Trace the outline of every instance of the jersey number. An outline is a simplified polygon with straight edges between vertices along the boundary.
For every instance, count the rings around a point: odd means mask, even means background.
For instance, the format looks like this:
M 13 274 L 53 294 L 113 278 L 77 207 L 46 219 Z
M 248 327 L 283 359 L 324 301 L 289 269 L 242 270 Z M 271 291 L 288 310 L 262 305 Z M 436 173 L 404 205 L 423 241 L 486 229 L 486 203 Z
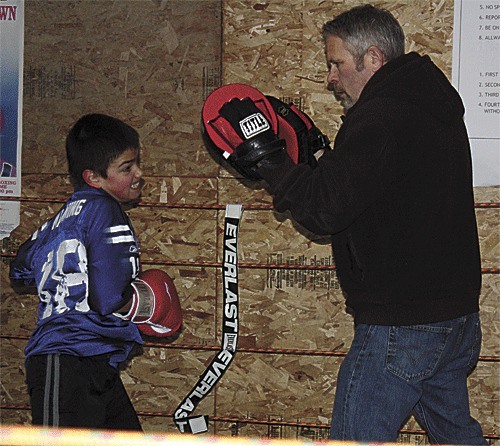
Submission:
M 42 302 L 46 304 L 45 309 L 41 318 L 43 319 L 50 316 L 54 311 L 59 314 L 63 313 L 70 310 L 65 300 L 70 294 L 69 288 L 75 286 L 84 286 L 85 292 L 85 296 L 76 303 L 75 309 L 79 311 L 86 312 L 90 310 L 88 303 L 88 288 L 87 259 L 86 250 L 83 244 L 75 238 L 61 242 L 58 248 L 48 253 L 47 259 L 42 268 L 42 278 L 38 286 L 39 295 Z M 68 255 L 76 255 L 77 261 L 77 272 L 65 273 L 65 262 Z M 49 291 L 43 289 L 49 277 L 57 283 L 56 290 L 53 296 Z

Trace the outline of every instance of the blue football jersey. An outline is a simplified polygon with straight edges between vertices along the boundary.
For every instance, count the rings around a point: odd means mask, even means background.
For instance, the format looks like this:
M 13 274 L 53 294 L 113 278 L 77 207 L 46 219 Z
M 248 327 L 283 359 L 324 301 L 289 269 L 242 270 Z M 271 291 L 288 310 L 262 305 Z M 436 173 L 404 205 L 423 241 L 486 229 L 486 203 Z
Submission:
M 136 343 L 143 343 L 136 325 L 113 314 L 127 302 L 122 294 L 139 272 L 139 247 L 131 222 L 117 201 L 103 190 L 86 186 L 72 194 L 70 199 L 53 218 L 42 225 L 20 248 L 10 267 L 10 276 L 12 281 L 19 284 L 36 286 L 39 297 L 37 325 L 25 349 L 26 358 L 32 355 L 57 353 L 79 356 L 110 355 L 110 363 L 114 366 L 125 360 Z

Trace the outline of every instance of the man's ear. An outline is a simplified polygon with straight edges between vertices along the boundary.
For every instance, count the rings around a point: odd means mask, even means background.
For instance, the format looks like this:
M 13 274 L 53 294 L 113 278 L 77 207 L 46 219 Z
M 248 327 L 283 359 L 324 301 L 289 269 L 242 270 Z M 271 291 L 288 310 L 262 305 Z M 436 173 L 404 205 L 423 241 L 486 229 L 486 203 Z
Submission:
M 96 173 L 93 170 L 87 169 L 83 171 L 82 176 L 85 182 L 90 186 L 98 189 L 102 188 L 100 182 L 101 176 Z
M 378 46 L 372 45 L 368 49 L 364 57 L 365 67 L 368 67 L 374 73 L 380 69 L 386 62 L 384 55 Z

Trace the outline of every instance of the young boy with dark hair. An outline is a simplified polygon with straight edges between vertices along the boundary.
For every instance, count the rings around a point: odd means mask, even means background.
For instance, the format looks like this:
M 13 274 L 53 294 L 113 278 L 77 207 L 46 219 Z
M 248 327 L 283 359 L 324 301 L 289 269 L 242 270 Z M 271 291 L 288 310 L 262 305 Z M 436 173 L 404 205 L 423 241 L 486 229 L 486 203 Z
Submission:
M 181 324 L 181 313 L 175 288 L 166 274 L 156 270 L 147 277 L 141 277 L 138 244 L 131 222 L 123 210 L 140 201 L 143 183 L 140 165 L 140 145 L 137 131 L 119 119 L 101 114 L 89 114 L 78 120 L 67 136 L 66 151 L 70 176 L 75 189 L 71 197 L 56 215 L 40 227 L 20 248 L 11 265 L 10 274 L 13 286 L 36 286 L 39 297 L 37 325 L 25 348 L 27 381 L 32 408 L 32 420 L 34 425 L 141 430 L 140 422 L 121 380 L 118 368 L 142 342 L 140 331 L 149 335 L 168 336 L 178 330 Z

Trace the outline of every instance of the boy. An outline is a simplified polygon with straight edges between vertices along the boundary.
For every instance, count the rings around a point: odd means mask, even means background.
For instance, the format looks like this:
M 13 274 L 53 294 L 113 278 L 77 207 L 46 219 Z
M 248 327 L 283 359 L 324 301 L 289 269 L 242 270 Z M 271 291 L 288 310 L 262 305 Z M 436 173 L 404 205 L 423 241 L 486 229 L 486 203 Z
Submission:
M 32 408 L 32 420 L 34 425 L 142 430 L 139 420 L 120 378 L 118 367 L 142 342 L 139 330 L 148 325 L 148 334 L 166 336 L 180 327 L 180 309 L 175 291 L 164 283 L 147 285 L 139 278 L 139 246 L 131 223 L 123 209 L 134 205 L 140 200 L 143 183 L 139 160 L 140 143 L 137 131 L 117 118 L 99 114 L 89 114 L 78 120 L 67 136 L 66 151 L 70 176 L 75 189 L 70 199 L 54 217 L 43 225 L 20 248 L 11 265 L 11 279 L 13 286 L 36 286 L 39 298 L 37 326 L 25 349 L 27 382 Z M 164 316 L 173 312 L 175 321 L 167 329 Z M 167 298 L 176 300 L 177 305 L 169 309 L 163 301 Z M 152 282 L 163 281 L 154 277 Z

